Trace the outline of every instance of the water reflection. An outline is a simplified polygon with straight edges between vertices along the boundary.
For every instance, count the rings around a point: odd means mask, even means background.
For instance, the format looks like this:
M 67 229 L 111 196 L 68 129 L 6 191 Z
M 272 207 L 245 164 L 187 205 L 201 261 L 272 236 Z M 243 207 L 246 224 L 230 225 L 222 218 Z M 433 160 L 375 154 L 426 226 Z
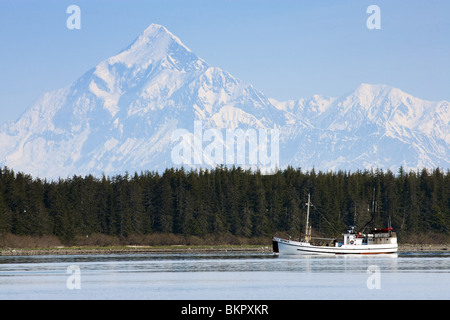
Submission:
M 385 272 L 402 272 L 406 271 L 417 272 L 450 272 L 450 255 L 446 253 L 403 253 L 386 255 L 360 256 L 337 255 L 333 256 L 279 256 L 268 253 L 210 253 L 136 254 L 112 254 L 106 255 L 28 256 L 0 257 L 0 276 L 11 275 L 19 273 L 41 273 L 64 272 L 68 265 L 75 264 L 80 266 L 84 272 L 188 272 L 258 272 L 262 271 L 297 272 L 315 273 L 320 272 L 339 273 L 365 272 L 370 265 L 377 265 Z
M 375 298 L 389 299 L 412 298 L 448 298 L 448 285 L 450 285 L 450 255 L 446 253 L 401 253 L 397 255 L 351 256 L 277 256 L 270 253 L 220 253 L 131 254 L 44 256 L 0 257 L 0 299 L 26 299 L 30 298 L 47 299 L 238 299 L 313 299 L 332 298 L 339 299 L 343 296 L 354 299 Z M 81 290 L 70 290 L 65 286 L 68 277 L 67 268 L 75 264 L 81 271 Z M 369 268 L 375 266 L 381 272 L 382 290 L 377 291 L 369 290 L 366 284 Z M 309 296 L 303 295 L 306 290 Z

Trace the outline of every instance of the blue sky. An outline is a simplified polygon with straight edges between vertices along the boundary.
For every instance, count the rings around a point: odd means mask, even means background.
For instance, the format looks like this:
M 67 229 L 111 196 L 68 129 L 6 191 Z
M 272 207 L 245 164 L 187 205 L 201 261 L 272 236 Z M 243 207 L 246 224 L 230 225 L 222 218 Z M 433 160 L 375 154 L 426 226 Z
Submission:
M 307 98 L 315 94 L 338 96 L 352 91 L 361 83 L 382 83 L 399 88 L 406 92 L 427 100 L 450 100 L 450 0 L 421 1 L 311 0 L 307 1 L 287 0 L 106 0 L 67 1 L 63 0 L 0 0 L 0 123 L 6 120 L 16 120 L 40 94 L 66 86 L 101 61 L 116 54 L 128 45 L 151 23 L 163 24 L 188 47 L 212 66 L 216 66 L 253 85 L 268 96 L 280 100 Z M 70 30 L 66 27 L 67 7 L 74 4 L 81 8 L 81 30 Z M 370 15 L 366 13 L 367 6 L 377 4 L 381 11 L 381 30 L 369 30 L 365 24 Z

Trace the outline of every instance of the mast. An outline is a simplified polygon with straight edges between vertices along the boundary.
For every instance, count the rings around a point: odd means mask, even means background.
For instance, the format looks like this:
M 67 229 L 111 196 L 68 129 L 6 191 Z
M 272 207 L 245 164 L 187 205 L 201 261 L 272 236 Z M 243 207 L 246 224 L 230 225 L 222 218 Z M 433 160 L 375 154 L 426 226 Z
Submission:
M 306 223 L 305 238 L 305 242 L 307 242 L 309 243 L 311 239 L 311 227 L 309 226 L 309 222 L 310 204 L 310 192 L 308 195 L 307 212 Z
M 371 215 L 371 219 L 357 232 L 364 232 L 365 228 L 374 220 L 377 207 L 377 203 L 375 199 L 375 188 L 373 188 L 373 197 L 372 204 Z

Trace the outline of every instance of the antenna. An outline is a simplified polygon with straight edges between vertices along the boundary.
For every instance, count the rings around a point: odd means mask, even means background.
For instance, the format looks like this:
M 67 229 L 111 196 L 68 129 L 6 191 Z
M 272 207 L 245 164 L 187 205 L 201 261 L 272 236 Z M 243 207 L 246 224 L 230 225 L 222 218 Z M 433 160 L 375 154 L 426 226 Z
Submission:
M 309 225 L 309 216 L 311 203 L 310 200 L 310 193 L 308 193 L 307 213 L 306 223 L 305 238 L 305 242 L 310 242 L 311 238 L 311 228 Z
M 372 209 L 371 212 L 371 219 L 357 232 L 363 232 L 366 227 L 372 222 L 375 217 L 376 209 L 376 203 L 377 203 L 375 199 L 375 188 L 374 186 L 373 191 Z
M 375 214 L 376 210 L 376 206 L 375 193 L 375 188 L 373 188 L 373 195 L 372 210 L 372 214 Z

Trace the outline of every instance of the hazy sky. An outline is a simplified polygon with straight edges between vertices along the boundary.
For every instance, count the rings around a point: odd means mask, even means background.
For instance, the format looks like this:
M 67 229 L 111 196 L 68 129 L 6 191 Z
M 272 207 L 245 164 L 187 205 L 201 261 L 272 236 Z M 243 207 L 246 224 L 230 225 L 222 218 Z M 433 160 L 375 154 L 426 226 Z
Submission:
M 194 52 L 212 66 L 220 67 L 244 81 L 251 83 L 269 97 L 281 100 L 307 98 L 315 94 L 338 96 L 354 90 L 360 83 L 388 84 L 423 99 L 432 100 L 450 100 L 450 0 L 421 1 L 335 0 L 290 1 L 286 0 L 108 0 L 67 1 L 63 0 L 0 0 L 0 123 L 6 120 L 15 120 L 43 93 L 66 86 L 103 60 L 116 54 L 127 46 L 152 22 L 164 25 Z M 81 13 L 81 29 L 69 30 L 66 25 L 69 15 L 66 11 L 71 4 L 79 6 Z M 368 7 L 374 4 L 380 8 L 380 29 L 369 29 L 366 23 L 371 14 L 366 12 Z

